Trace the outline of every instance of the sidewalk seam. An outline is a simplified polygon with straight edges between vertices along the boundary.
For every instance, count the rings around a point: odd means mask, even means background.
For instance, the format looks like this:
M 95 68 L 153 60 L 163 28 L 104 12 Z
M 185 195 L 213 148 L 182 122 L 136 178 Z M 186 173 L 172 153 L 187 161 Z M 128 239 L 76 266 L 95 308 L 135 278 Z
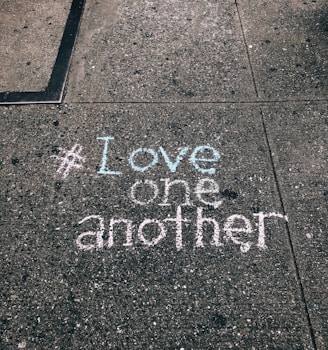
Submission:
M 309 310 L 307 303 L 303 284 L 297 261 L 296 255 L 289 225 L 287 220 L 285 223 L 287 234 L 288 241 L 294 265 L 297 282 L 300 290 L 300 295 L 303 303 L 305 314 L 307 321 L 313 348 L 316 350 L 318 349 L 317 345 L 314 331 Z M 275 183 L 278 194 L 279 199 L 282 209 L 283 215 L 286 215 L 286 212 L 283 199 L 282 193 L 280 187 L 276 170 L 273 159 L 272 151 L 269 140 L 268 135 L 267 128 L 264 119 L 263 112 L 260 108 L 260 112 L 263 130 L 269 153 L 269 156 L 272 168 Z
M 230 101 L 232 100 L 222 101 L 163 101 L 147 101 L 149 100 L 141 101 L 119 101 L 115 100 L 111 101 L 68 101 L 64 99 L 62 102 L 69 104 L 228 104 L 232 105 L 245 104 L 253 104 L 257 105 L 266 104 L 275 104 L 304 103 L 328 103 L 328 99 L 310 99 L 288 100 L 240 100 Z
M 235 0 L 235 5 L 241 29 L 243 40 L 246 51 L 247 56 L 253 83 L 255 91 L 257 98 L 259 98 L 259 95 L 254 72 L 251 62 L 250 55 L 248 48 L 247 42 L 241 17 L 240 12 L 238 6 L 238 2 Z

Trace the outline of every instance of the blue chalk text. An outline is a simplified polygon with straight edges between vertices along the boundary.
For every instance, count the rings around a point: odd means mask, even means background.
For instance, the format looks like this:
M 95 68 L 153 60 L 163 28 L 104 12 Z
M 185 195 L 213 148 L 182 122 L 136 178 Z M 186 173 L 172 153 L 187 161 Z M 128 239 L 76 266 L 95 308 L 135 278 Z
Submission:
M 175 173 L 181 162 L 185 159 L 190 147 L 184 147 L 178 150 L 178 154 L 173 161 L 164 148 L 160 146 L 157 151 L 151 148 L 138 148 L 132 151 L 128 157 L 128 163 L 134 171 L 143 173 L 149 170 L 159 163 L 159 155 L 161 155 L 168 169 L 171 173 Z M 188 160 L 197 172 L 203 174 L 215 175 L 216 171 L 215 164 L 217 164 L 221 157 L 220 151 L 213 147 L 204 145 L 200 145 L 193 149 Z M 104 141 L 104 144 L 100 168 L 97 174 L 106 175 L 115 175 L 117 176 L 122 175 L 122 172 L 117 170 L 109 170 L 107 165 L 108 161 L 109 145 L 110 141 L 115 139 L 111 136 L 104 137 L 99 137 L 96 139 Z M 150 159 L 144 164 L 140 164 L 140 160 L 144 163 L 144 159 L 148 159 L 150 155 Z

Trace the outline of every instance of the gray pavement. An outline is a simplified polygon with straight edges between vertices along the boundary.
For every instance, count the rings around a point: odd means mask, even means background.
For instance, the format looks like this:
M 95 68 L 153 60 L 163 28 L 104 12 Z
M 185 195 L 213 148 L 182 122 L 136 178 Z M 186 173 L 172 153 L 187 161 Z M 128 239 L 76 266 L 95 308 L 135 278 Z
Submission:
M 328 7 L 325 1 L 251 2 L 250 1 L 138 1 L 86 2 L 62 104 L 0 106 L 1 149 L 0 170 L 1 185 L 1 270 L 0 349 L 324 349 L 328 348 L 327 273 L 328 269 L 327 208 L 327 138 L 328 118 L 327 77 Z M 44 74 L 31 79 L 28 73 L 12 74 L 9 69 L 1 69 L 5 89 L 32 91 L 45 84 L 55 58 L 49 50 L 44 61 Z M 67 6 L 67 1 L 57 1 L 46 6 L 58 16 L 58 23 L 65 23 L 65 15 L 54 8 Z M 34 1 L 16 2 L 18 18 L 25 18 Z M 48 46 L 27 41 L 28 50 L 35 52 Z M 14 47 L 9 50 L 14 66 L 22 60 Z M 51 34 L 59 40 L 64 28 L 58 24 Z M 30 61 L 30 66 L 42 63 L 39 52 Z M 34 36 L 42 38 L 41 24 L 34 28 Z M 6 1 L 0 1 L 1 12 L 10 4 Z M 19 34 L 7 30 L 8 37 Z
M 13 91 L 38 91 L 46 87 L 54 64 L 68 13 L 70 8 L 70 0 L 53 1 L 50 7 L 47 0 L 36 1 L 30 0 L 14 0 L 12 1 L 0 0 L 0 31 L 1 35 L 0 43 L 1 47 L 0 54 L 1 67 L 0 76 L 0 92 Z

